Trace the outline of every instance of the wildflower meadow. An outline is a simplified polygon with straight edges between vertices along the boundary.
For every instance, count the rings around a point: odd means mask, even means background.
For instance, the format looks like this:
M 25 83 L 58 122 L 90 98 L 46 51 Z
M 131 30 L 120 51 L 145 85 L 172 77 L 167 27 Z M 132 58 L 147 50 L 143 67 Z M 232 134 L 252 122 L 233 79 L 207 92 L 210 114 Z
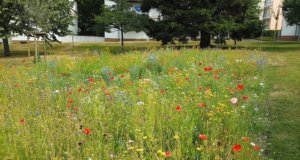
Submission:
M 126 160 L 145 159 L 187 159 L 206 160 L 210 159 L 223 160 L 263 159 L 266 144 L 261 132 L 268 124 L 262 104 L 265 88 L 265 61 L 259 52 L 242 50 L 210 50 L 188 49 L 178 50 L 166 49 L 143 51 L 138 51 L 114 56 L 107 51 L 100 54 L 87 54 L 79 56 L 57 56 L 48 59 L 47 63 L 19 65 L 0 64 L 0 129 L 0 157 L 7 159 L 122 159 Z

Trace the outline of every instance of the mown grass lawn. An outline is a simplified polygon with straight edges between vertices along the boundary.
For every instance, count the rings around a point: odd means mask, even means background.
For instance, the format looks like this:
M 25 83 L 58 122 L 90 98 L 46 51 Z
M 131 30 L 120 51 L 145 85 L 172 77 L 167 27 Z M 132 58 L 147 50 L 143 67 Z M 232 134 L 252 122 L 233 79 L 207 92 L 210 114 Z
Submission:
M 111 146 L 102 150 L 98 148 L 100 144 L 93 143 L 95 139 L 101 139 L 101 144 L 106 144 L 103 137 L 102 124 L 91 122 L 94 117 L 103 114 L 101 111 L 90 110 L 85 108 L 88 116 L 84 118 L 84 122 L 91 124 L 88 128 L 92 130 L 90 136 L 84 136 L 84 125 L 82 129 L 76 128 L 72 128 L 73 122 L 67 120 L 63 121 L 68 113 L 74 114 L 73 111 L 68 110 L 67 106 L 64 111 L 62 108 L 54 108 L 50 115 L 48 115 L 47 107 L 41 107 L 37 105 L 40 101 L 38 100 L 42 99 L 41 106 L 56 106 L 65 107 L 69 97 L 64 96 L 69 93 L 69 89 L 62 86 L 71 86 L 74 93 L 77 88 L 72 85 L 77 86 L 79 82 L 84 83 L 81 85 L 90 85 L 89 78 L 96 73 L 99 77 L 98 78 L 103 79 L 101 68 L 109 65 L 113 72 L 115 70 L 114 66 L 118 64 L 118 68 L 128 69 L 128 71 L 123 73 L 121 71 L 115 72 L 116 76 L 124 75 L 128 81 L 132 81 L 131 77 L 134 77 L 133 73 L 139 70 L 138 68 L 142 66 L 142 68 L 148 66 L 144 64 L 149 56 L 149 54 L 145 53 L 143 54 L 137 53 L 124 56 L 123 55 L 119 56 L 107 57 L 105 63 L 97 58 L 102 52 L 114 52 L 118 50 L 117 44 L 109 43 L 111 44 L 77 44 L 76 47 L 77 52 L 82 54 L 87 54 L 88 56 L 78 58 L 77 56 L 73 57 L 71 63 L 69 58 L 56 58 L 61 63 L 52 63 L 54 66 L 55 75 L 61 76 L 59 82 L 55 82 L 56 85 L 64 88 L 63 93 L 60 97 L 58 103 L 57 100 L 53 101 L 53 95 L 50 94 L 50 91 L 55 92 L 58 88 L 48 84 L 46 80 L 52 74 L 49 73 L 49 66 L 40 65 L 34 66 L 31 65 L 32 59 L 22 58 L 10 58 L 9 60 L 5 59 L 0 60 L 1 64 L 1 81 L 4 86 L 9 84 L 14 89 L 12 90 L 4 87 L 0 88 L 4 91 L 1 97 L 6 97 L 0 100 L 3 106 L 1 112 L 1 113 L 10 112 L 13 116 L 12 129 L 2 133 L 7 133 L 1 135 L 1 143 L 4 144 L 11 143 L 15 145 L 9 145 L 5 147 L 8 150 L 3 150 L 0 154 L 6 157 L 14 158 L 17 156 L 33 157 L 34 156 L 43 156 L 38 153 L 48 149 L 50 150 L 47 158 L 51 157 L 51 158 L 55 157 L 59 158 L 64 157 L 76 157 L 80 155 L 86 158 L 90 156 L 95 151 L 99 152 L 99 154 L 93 156 L 123 156 L 130 159 L 134 158 L 137 159 L 143 157 L 151 157 L 155 159 L 160 158 L 165 158 L 167 153 L 171 152 L 172 158 L 193 157 L 212 159 L 210 158 L 218 156 L 225 158 L 256 159 L 259 152 L 255 152 L 249 143 L 249 150 L 245 147 L 242 152 L 234 152 L 232 147 L 236 144 L 240 144 L 244 147 L 246 144 L 241 139 L 249 136 L 251 141 L 267 151 L 262 152 L 268 157 L 275 159 L 285 159 L 289 160 L 298 159 L 300 151 L 299 143 L 300 139 L 299 135 L 300 131 L 299 115 L 300 111 L 299 102 L 300 102 L 299 95 L 300 95 L 299 90 L 300 83 L 299 78 L 299 63 L 300 45 L 292 42 L 267 42 L 249 41 L 245 42 L 240 42 L 239 46 L 248 48 L 253 51 L 244 51 L 240 50 L 236 51 L 205 51 L 198 55 L 199 51 L 193 50 L 191 54 L 189 50 L 183 51 L 186 54 L 181 54 L 177 55 L 179 51 L 168 51 L 168 58 L 159 58 L 159 64 L 167 68 L 173 66 L 182 69 L 172 71 L 175 77 L 182 79 L 187 86 L 180 88 L 185 91 L 188 90 L 192 90 L 189 96 L 193 101 L 186 106 L 186 96 L 180 96 L 180 91 L 172 91 L 177 89 L 177 86 L 172 86 L 170 81 L 165 84 L 159 79 L 161 75 L 155 73 L 149 72 L 140 80 L 136 79 L 135 82 L 141 83 L 144 85 L 153 83 L 152 81 L 159 83 L 159 86 L 163 88 L 163 93 L 169 93 L 170 90 L 172 95 L 155 97 L 155 100 L 149 100 L 138 101 L 138 99 L 132 98 L 135 102 L 147 106 L 151 106 L 147 102 L 152 102 L 159 101 L 166 110 L 160 110 L 158 116 L 153 116 L 152 110 L 136 110 L 134 109 L 129 111 L 135 111 L 135 117 L 133 118 L 126 114 L 121 116 L 118 114 L 120 110 L 117 109 L 109 112 L 115 119 L 106 119 L 107 123 L 106 126 L 107 130 L 113 131 L 119 133 L 114 125 L 120 123 L 120 128 L 132 127 L 143 128 L 143 123 L 138 123 L 140 118 L 145 119 L 149 118 L 142 117 L 146 114 L 152 115 L 152 123 L 155 123 L 162 127 L 159 135 L 153 136 L 154 129 L 141 133 L 137 133 L 135 128 L 131 129 L 135 131 L 125 134 L 111 135 L 113 142 L 107 142 Z M 238 73 L 250 71 L 246 63 L 239 64 L 239 60 L 249 59 L 250 55 L 255 55 L 256 59 L 252 62 L 262 65 L 266 61 L 268 62 L 266 67 L 256 72 L 261 78 L 259 84 L 263 83 L 266 87 L 261 91 L 254 89 L 257 94 L 261 93 L 261 95 L 255 99 L 251 96 L 251 106 L 265 106 L 257 115 L 255 110 L 250 111 L 246 114 L 250 118 L 241 117 L 239 122 L 232 121 L 232 117 L 228 118 L 218 115 L 217 117 L 232 124 L 242 124 L 242 127 L 230 132 L 230 137 L 224 139 L 221 137 L 227 134 L 217 129 L 220 125 L 215 124 L 214 120 L 209 118 L 209 113 L 206 118 L 200 120 L 199 124 L 204 124 L 203 122 L 213 121 L 212 126 L 197 126 L 199 119 L 195 118 L 197 116 L 191 108 L 199 103 L 194 99 L 197 99 L 195 93 L 198 93 L 199 86 L 195 86 L 203 81 L 201 80 L 207 81 L 206 85 L 214 86 L 212 88 L 217 89 L 217 93 L 212 93 L 218 95 L 219 92 L 227 92 L 216 88 L 224 88 L 223 83 L 233 85 L 232 88 L 238 83 L 243 82 L 243 80 L 237 81 L 238 77 L 225 76 L 223 71 L 227 70 Z M 33 89 L 25 84 L 26 87 L 22 88 L 24 86 L 18 83 L 25 83 L 23 77 L 18 75 L 24 75 L 39 75 L 43 78 L 34 81 L 38 81 L 37 86 Z M 203 72 L 203 67 L 213 66 L 214 69 L 219 68 L 223 68 L 219 74 L 204 72 L 203 79 L 198 79 L 198 76 L 193 77 L 193 64 L 196 66 L 196 71 Z M 144 43 L 134 44 L 136 43 L 128 44 L 129 50 L 133 50 L 140 47 L 150 50 L 157 55 L 161 55 L 154 50 L 160 45 L 156 42 L 153 42 L 149 45 Z M 52 54 L 57 53 L 61 55 L 67 54 L 72 56 L 72 48 L 71 43 L 67 45 L 58 45 L 51 49 Z M 44 121 L 34 124 L 35 118 L 29 117 L 35 114 L 40 114 L 35 112 L 40 109 L 45 110 L 46 116 L 40 119 L 54 119 L 46 123 Z M 67 135 L 72 135 L 76 129 L 75 133 L 81 136 L 80 142 L 78 142 L 78 137 L 74 136 L 71 139 L 60 135 L 60 140 L 55 140 L 56 137 L 54 131 L 61 133 L 65 131 Z M 226 102 L 228 106 L 233 105 L 228 102 L 231 93 L 227 93 L 229 97 L 217 98 L 213 100 L 206 100 L 213 104 L 220 100 Z M 27 54 L 24 49 L 24 45 L 16 45 L 13 51 L 19 55 Z M 30 134 L 27 121 L 32 121 L 34 127 L 39 129 L 39 134 L 35 133 Z M 67 148 L 77 146 L 75 143 L 79 143 L 84 142 L 85 144 L 82 151 L 69 149 L 66 153 Z M 53 140 L 52 147 L 46 146 L 41 147 L 40 150 L 33 146 L 42 146 L 41 143 L 50 139 Z M 201 141 L 198 136 L 201 134 L 208 136 L 208 141 Z M 70 128 L 60 130 L 54 127 L 56 123 L 63 125 L 58 127 L 63 129 L 65 125 Z M 126 122 L 129 124 L 123 124 L 119 118 L 121 118 L 126 119 L 131 119 L 131 122 Z M 209 111 L 219 112 L 212 108 L 213 105 L 206 106 L 206 111 L 211 110 Z M 126 144 L 128 139 L 140 144 L 137 145 Z M 107 87 L 107 83 L 104 84 L 103 81 L 96 81 L 97 86 L 102 85 Z M 20 138 L 20 127 L 23 127 L 23 131 L 26 136 Z M 144 91 L 144 94 L 155 92 L 155 89 L 150 87 L 150 90 Z M 194 118 L 192 124 L 186 123 L 192 114 Z M 119 143 L 123 144 L 125 152 L 121 154 L 122 147 L 121 149 L 115 146 L 122 146 Z M 188 80 L 195 82 L 195 85 L 188 86 Z M 16 89 L 16 85 L 22 86 L 21 93 Z M 222 149 L 215 151 L 217 150 L 212 149 L 220 144 Z M 39 85 L 46 87 L 48 91 L 45 93 L 45 88 L 35 88 Z M 166 98 L 168 103 L 162 103 L 160 98 Z M 25 95 L 28 97 L 36 97 L 34 100 L 22 97 Z M 101 94 L 106 95 L 105 89 L 101 91 L 95 91 L 98 95 L 98 92 L 105 92 Z M 168 75 L 169 71 L 163 70 L 163 75 Z M 192 127 L 189 129 L 185 128 L 181 128 L 178 126 L 188 126 Z M 196 125 L 196 130 L 199 130 L 199 132 L 190 129 Z M 112 106 L 111 102 L 110 102 L 102 106 Z M 246 88 L 250 85 L 251 87 L 252 82 L 247 82 Z M 184 113 L 186 115 L 181 117 L 178 114 L 178 110 L 180 114 Z M 178 142 L 175 137 L 180 137 L 180 143 L 176 143 Z M 230 64 L 230 68 L 227 68 L 226 60 Z M 49 124 L 53 128 L 45 127 L 45 124 Z M 59 146 L 60 142 L 63 142 L 67 145 Z M 249 78 L 254 75 L 250 74 L 244 76 Z M 115 139 L 121 138 L 121 142 L 116 142 Z M 165 92 L 165 87 L 169 86 L 168 92 Z M 236 115 L 240 116 L 243 114 L 238 111 Z M 203 63 L 203 66 L 197 66 L 199 62 Z M 220 80 L 216 80 L 215 76 L 220 76 Z M 247 95 L 250 94 L 251 90 L 246 90 Z M 1 120 L 4 125 L 5 115 Z M 26 155 L 26 150 L 33 150 Z M 181 124 L 178 119 L 183 120 L 184 124 Z M 139 92 L 138 88 L 135 88 L 134 92 Z M 61 115 L 52 112 L 57 111 L 58 110 Z M 76 92 L 75 97 L 81 98 Z M 156 91 L 161 95 L 161 89 Z M 243 108 L 241 103 L 237 108 Z M 200 114 L 202 117 L 206 114 L 201 112 Z M 217 130 L 216 133 L 212 133 L 211 130 Z M 151 142 L 151 137 L 157 142 Z M 191 45 L 197 44 L 199 42 L 193 42 Z M 108 59 L 117 59 L 117 61 L 112 61 Z M 134 71 L 128 72 L 130 67 Z M 103 121 L 105 118 L 95 119 Z M 26 83 L 28 83 L 29 77 L 26 78 Z M 202 133 L 201 130 L 206 130 L 206 133 Z M 215 84 L 215 82 L 220 82 L 221 79 L 222 83 Z M 214 105 L 218 110 L 219 105 Z M 154 119 L 161 120 L 158 122 L 154 121 Z M 120 154 L 112 153 L 113 150 Z M 45 137 L 41 136 L 41 133 L 45 134 Z M 84 139 L 87 137 L 94 137 L 89 139 Z M 92 147 L 88 147 L 89 143 L 91 143 Z M 144 97 L 148 97 L 150 95 L 143 95 Z M 116 102 L 119 106 L 120 100 Z M 17 107 L 11 109 L 12 105 Z M 269 126 L 269 119 L 271 122 L 271 126 Z M 47 97 L 48 93 L 52 98 Z M 24 118 L 24 125 L 21 125 Z M 176 55 L 173 59 L 171 55 Z M 95 57 L 92 61 L 90 57 Z M 229 128 L 234 127 L 229 124 Z M 33 95 L 26 92 L 30 91 Z M 165 123 L 170 119 L 171 122 Z M 99 100 L 93 99 L 93 102 Z M 100 101 L 106 101 L 104 98 Z M 145 83 L 143 79 L 147 79 Z M 177 106 L 181 106 L 177 110 Z M 30 116 L 28 112 L 32 112 Z M 136 140 L 132 140 L 133 136 Z M 4 153 L 12 153 L 9 155 Z M 204 89 L 202 94 L 205 94 Z M 185 111 L 186 107 L 189 110 Z M 163 119 L 160 119 L 165 116 L 167 116 Z M 157 141 L 161 142 L 158 145 Z M 41 71 L 48 71 L 45 73 Z M 227 111 L 220 111 L 225 113 Z M 185 152 L 187 149 L 189 153 Z M 2 82 L 6 79 L 5 83 Z M 168 129 L 165 128 L 169 125 Z M 115 58 L 117 57 L 123 57 L 121 58 Z M 70 74 L 69 71 L 73 71 Z M 254 118 L 257 118 L 255 122 Z M 16 135 L 19 138 L 15 138 Z M 245 151 L 251 151 L 249 153 Z M 112 48 L 106 47 L 111 46 Z M 266 135 L 267 139 L 264 138 Z M 44 77 L 45 83 L 43 80 Z

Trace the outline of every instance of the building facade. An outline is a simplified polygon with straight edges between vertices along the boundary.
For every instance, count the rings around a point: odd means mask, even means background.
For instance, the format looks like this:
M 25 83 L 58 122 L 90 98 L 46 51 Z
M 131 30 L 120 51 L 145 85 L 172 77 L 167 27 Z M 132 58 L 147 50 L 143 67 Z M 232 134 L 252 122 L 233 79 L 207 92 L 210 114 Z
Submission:
M 284 0 L 262 0 L 260 4 L 262 11 L 260 19 L 263 20 L 264 24 L 266 30 L 279 31 L 279 33 L 280 33 L 278 38 L 281 40 L 295 40 L 299 39 L 300 33 L 299 28 L 300 30 L 300 27 L 295 25 L 289 25 L 285 19 L 283 15 L 282 7 L 283 1 Z

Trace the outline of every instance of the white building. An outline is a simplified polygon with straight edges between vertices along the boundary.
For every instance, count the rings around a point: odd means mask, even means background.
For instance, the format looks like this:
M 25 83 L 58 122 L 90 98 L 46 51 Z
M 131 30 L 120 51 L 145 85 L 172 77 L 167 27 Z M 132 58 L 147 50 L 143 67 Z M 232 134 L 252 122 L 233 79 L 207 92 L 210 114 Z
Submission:
M 152 39 L 148 37 L 145 32 L 128 32 L 124 33 L 124 39 L 127 40 L 148 40 Z M 112 29 L 111 32 L 105 32 L 105 40 L 108 41 L 119 41 L 121 38 L 121 33 L 120 31 L 116 29 Z M 157 10 L 151 9 L 148 14 L 150 18 L 156 19 L 158 18 L 160 13 Z M 140 9 L 140 5 L 136 5 L 138 4 L 134 5 L 133 4 L 133 8 L 137 13 L 138 14 L 142 14 Z M 111 6 L 115 3 L 109 0 L 105 0 L 105 5 L 107 6 Z M 144 12 L 143 14 L 145 14 Z
M 260 4 L 260 5 L 262 9 L 262 13 L 260 17 L 264 22 L 266 31 L 267 30 L 274 30 L 280 31 L 279 39 L 284 40 L 295 40 L 299 39 L 300 35 L 300 26 L 295 26 L 297 25 L 290 26 L 285 19 L 283 15 L 282 6 L 283 0 L 262 0 Z

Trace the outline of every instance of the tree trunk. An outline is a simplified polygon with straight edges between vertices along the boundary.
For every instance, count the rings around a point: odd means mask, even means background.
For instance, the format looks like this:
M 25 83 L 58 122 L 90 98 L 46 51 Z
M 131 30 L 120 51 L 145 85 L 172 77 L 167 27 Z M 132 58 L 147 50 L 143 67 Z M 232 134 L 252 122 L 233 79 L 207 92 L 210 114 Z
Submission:
M 237 47 L 237 41 L 238 40 L 234 39 L 234 44 L 236 50 Z
M 3 38 L 3 42 L 4 56 L 11 56 L 9 46 L 8 38 Z
M 200 46 L 202 48 L 208 48 L 210 45 L 211 37 L 209 36 L 211 36 L 209 32 L 205 31 L 201 31 L 201 35 Z
M 121 32 L 121 40 L 122 52 L 124 55 L 124 33 L 122 25 L 120 30 Z

